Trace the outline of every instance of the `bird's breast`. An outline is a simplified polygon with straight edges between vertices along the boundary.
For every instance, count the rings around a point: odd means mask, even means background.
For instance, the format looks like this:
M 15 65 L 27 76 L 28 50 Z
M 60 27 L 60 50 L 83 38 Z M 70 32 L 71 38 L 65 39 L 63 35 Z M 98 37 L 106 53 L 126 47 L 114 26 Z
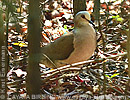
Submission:
M 79 30 L 76 30 L 76 32 L 74 36 L 74 40 L 73 42 L 74 46 L 74 50 L 69 57 L 65 60 L 63 61 L 68 63 L 70 64 L 82 61 L 84 61 L 90 58 L 92 55 L 96 47 L 96 37 L 95 32 L 92 28 L 91 30 L 81 30 L 83 31 Z

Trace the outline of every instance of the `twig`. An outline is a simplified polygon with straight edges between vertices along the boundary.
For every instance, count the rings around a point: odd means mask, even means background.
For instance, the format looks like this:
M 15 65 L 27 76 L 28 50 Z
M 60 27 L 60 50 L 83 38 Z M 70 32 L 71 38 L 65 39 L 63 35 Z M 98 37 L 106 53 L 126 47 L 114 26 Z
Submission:
M 76 63 L 69 65 L 64 66 L 53 70 L 42 73 L 41 75 L 47 75 L 47 74 L 56 72 L 58 70 L 62 71 L 61 72 L 73 70 L 76 69 L 74 70 L 78 69 L 76 70 L 81 69 L 81 67 L 78 66 L 83 65 L 90 63 L 95 63 L 103 61 L 108 59 L 112 59 L 117 57 L 127 55 L 127 52 L 123 52 L 125 53 L 120 53 L 116 55 L 112 55 L 105 58 L 100 58 L 98 59 L 85 61 Z M 86 67 L 83 68 L 84 70 Z M 72 67 L 72 68 L 71 69 L 71 67 Z M 67 70 L 64 70 L 65 69 Z
M 123 95 L 125 94 L 116 89 L 110 86 L 112 85 L 109 85 L 109 84 L 105 82 L 104 84 L 103 82 L 105 81 L 103 80 L 98 78 L 98 79 L 89 71 L 90 74 L 88 75 L 94 78 L 93 79 L 99 83 L 103 83 L 103 84 L 107 85 L 109 88 L 113 88 L 112 89 L 121 94 Z M 112 86 L 113 84 L 116 88 L 117 86 L 116 87 L 113 83 Z M 96 74 L 97 74 L 97 73 L 96 72 Z M 123 89 L 122 88 L 122 90 L 123 90 Z
M 55 64 L 47 55 L 43 54 L 44 57 L 48 59 L 47 60 L 54 66 L 54 68 L 62 74 L 62 73 L 57 67 Z
M 77 66 L 82 65 L 90 63 L 95 63 L 103 61 L 107 59 L 110 59 L 115 58 L 121 56 L 127 55 L 127 52 L 123 52 L 125 53 L 121 53 L 117 55 L 109 56 L 105 58 L 95 59 L 97 60 L 90 60 L 82 62 L 76 63 L 71 65 L 67 65 L 53 70 L 47 71 L 41 74 L 41 78 L 42 77 L 48 74 L 52 74 L 51 75 L 46 77 L 46 79 L 43 79 L 44 82 L 48 80 L 50 80 L 50 78 L 60 73 L 61 72 L 64 73 L 62 72 L 73 71 L 80 71 L 81 69 L 82 68 Z M 16 82 L 17 81 L 13 82 L 8 82 L 7 86 L 8 84 L 8 86 L 13 85 L 18 83 L 18 81 Z M 89 67 L 84 67 L 82 69 L 84 70 L 85 69 Z M 21 80 L 19 81 L 24 81 L 25 79 Z M 58 70 L 57 72 L 57 69 L 61 71 L 59 72 Z M 62 77 L 64 77 L 63 75 Z

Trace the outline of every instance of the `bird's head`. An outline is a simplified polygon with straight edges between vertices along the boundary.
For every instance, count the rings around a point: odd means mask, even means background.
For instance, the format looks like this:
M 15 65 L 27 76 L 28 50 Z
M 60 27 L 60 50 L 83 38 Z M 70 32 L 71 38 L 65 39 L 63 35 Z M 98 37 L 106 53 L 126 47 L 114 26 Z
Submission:
M 89 13 L 86 11 L 82 11 L 78 12 L 75 16 L 74 23 L 75 23 L 75 27 L 81 27 L 86 25 L 90 23 L 93 25 L 94 25 L 92 21 L 91 22 L 91 17 Z

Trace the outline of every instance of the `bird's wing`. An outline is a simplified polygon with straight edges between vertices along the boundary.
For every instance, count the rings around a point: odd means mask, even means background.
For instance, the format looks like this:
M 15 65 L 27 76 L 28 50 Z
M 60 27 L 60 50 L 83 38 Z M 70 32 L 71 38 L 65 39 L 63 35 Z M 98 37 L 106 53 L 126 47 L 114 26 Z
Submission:
M 74 48 L 73 46 L 74 34 L 66 34 L 68 35 L 64 35 L 59 38 L 52 43 L 48 44 L 48 45 L 43 47 L 42 49 L 42 53 L 43 53 L 48 56 L 51 60 L 62 60 L 67 59 L 72 52 L 73 52 Z

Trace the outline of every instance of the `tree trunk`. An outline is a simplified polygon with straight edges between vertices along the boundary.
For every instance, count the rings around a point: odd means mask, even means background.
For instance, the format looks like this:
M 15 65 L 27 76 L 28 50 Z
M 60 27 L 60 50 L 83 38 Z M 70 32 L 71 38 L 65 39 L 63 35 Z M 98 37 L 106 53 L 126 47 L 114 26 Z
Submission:
M 40 96 L 36 96 L 39 95 L 40 95 L 41 83 L 40 70 L 39 66 L 40 56 L 39 57 L 40 49 L 40 42 L 41 38 L 40 27 L 40 16 L 39 1 L 41 0 L 29 0 L 29 9 L 28 26 L 28 30 L 29 34 L 28 36 L 29 46 L 28 44 L 29 52 L 29 57 L 28 62 L 29 64 L 27 68 L 27 81 L 26 79 L 27 85 L 26 84 L 27 88 L 27 92 L 31 97 L 32 95 L 34 99 L 40 100 Z
M 3 13 L 1 9 L 0 10 L 0 95 L 3 100 L 6 100 L 7 98 L 7 86 L 6 82 L 7 84 L 6 80 L 7 68 L 7 59 L 6 56 L 7 58 L 6 54 L 7 56 L 7 51 L 6 46 L 4 34 L 4 25 L 2 24 L 4 24 L 2 15 Z
M 77 12 L 82 11 L 86 11 L 86 0 L 73 0 L 73 6 L 74 16 L 75 16 Z
M 127 35 L 127 49 L 128 55 L 127 53 L 128 61 L 128 74 L 130 79 L 130 13 L 129 15 L 129 22 L 128 23 L 129 27 L 129 31 Z M 126 87 L 126 90 L 129 91 L 130 89 L 130 88 L 127 87 L 130 87 L 130 80 L 129 78 L 128 83 Z
M 100 0 L 94 0 L 94 17 L 97 22 L 99 21 L 100 15 Z

